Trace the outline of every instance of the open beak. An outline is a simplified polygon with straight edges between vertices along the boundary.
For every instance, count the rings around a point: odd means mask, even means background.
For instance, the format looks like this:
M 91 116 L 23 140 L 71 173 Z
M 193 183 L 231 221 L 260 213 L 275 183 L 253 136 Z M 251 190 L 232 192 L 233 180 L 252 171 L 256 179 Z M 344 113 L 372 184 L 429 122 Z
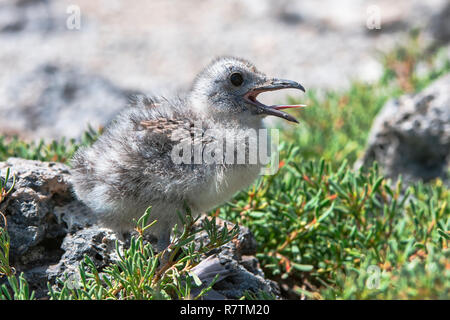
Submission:
M 244 99 L 249 103 L 256 107 L 256 112 L 259 114 L 271 115 L 279 117 L 292 122 L 299 123 L 297 119 L 285 112 L 281 111 L 282 109 L 295 108 L 301 108 L 307 105 L 278 105 L 268 106 L 263 104 L 256 100 L 256 98 L 260 93 L 268 91 L 272 91 L 290 88 L 294 89 L 298 89 L 304 92 L 306 91 L 303 86 L 295 81 L 279 79 L 272 79 L 259 86 L 254 88 L 245 94 Z

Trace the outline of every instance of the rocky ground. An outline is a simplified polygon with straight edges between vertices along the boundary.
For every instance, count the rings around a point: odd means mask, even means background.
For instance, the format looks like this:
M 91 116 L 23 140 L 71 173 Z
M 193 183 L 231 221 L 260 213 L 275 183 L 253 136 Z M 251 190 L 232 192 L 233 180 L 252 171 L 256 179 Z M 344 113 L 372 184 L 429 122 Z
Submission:
M 371 3 L 364 1 L 304 1 L 236 0 L 223 2 L 211 1 L 157 0 L 153 1 L 137 0 L 131 4 L 124 0 L 89 1 L 85 0 L 1 0 L 0 5 L 0 108 L 0 133 L 18 134 L 29 139 L 71 137 L 78 138 L 89 122 L 95 127 L 107 123 L 126 103 L 128 94 L 135 92 L 166 94 L 186 91 L 196 73 L 212 59 L 220 55 L 237 55 L 251 60 L 262 70 L 271 75 L 298 80 L 308 88 L 343 88 L 353 79 L 372 81 L 378 79 L 382 70 L 378 58 L 380 52 L 388 50 L 405 37 L 412 28 L 419 27 L 424 31 L 425 41 L 447 43 L 450 37 L 448 13 L 449 6 L 446 0 L 419 1 L 399 0 L 394 2 L 381 0 Z M 261 96 L 267 103 L 284 98 L 284 93 Z M 80 13 L 79 28 L 73 18 L 79 8 Z M 379 14 L 380 29 L 376 29 Z
M 62 164 L 25 160 L 11 157 L 7 162 L 0 162 L 1 174 L 8 166 L 18 177 L 13 191 L 0 206 L 8 221 L 8 229 L 11 239 L 10 263 L 18 273 L 23 272 L 32 289 L 36 291 L 36 298 L 45 298 L 47 294 L 47 281 L 54 286 L 57 279 L 76 281 L 78 277 L 78 265 L 85 255 L 89 256 L 100 272 L 106 266 L 118 260 L 115 244 L 117 240 L 121 250 L 131 235 L 119 235 L 108 229 L 98 226 L 94 216 L 87 207 L 74 198 L 69 167 Z M 221 276 L 206 297 L 210 299 L 241 298 L 246 290 L 256 293 L 261 290 L 279 297 L 279 288 L 275 282 L 266 280 L 255 256 L 257 244 L 249 230 L 242 226 L 236 240 L 208 253 L 207 257 L 191 271 L 196 273 L 204 284 L 209 284 L 218 272 Z M 205 241 L 206 233 L 196 234 L 196 242 Z M 198 294 L 202 288 L 200 287 L 192 294 Z M 2 278 L 0 283 L 7 280 Z
M 450 159 L 450 75 L 447 74 L 434 82 L 420 93 L 413 95 L 405 95 L 397 99 L 393 99 L 386 104 L 377 116 L 372 126 L 366 151 L 362 159 L 355 166 L 370 166 L 373 161 L 377 161 L 386 176 L 395 179 L 401 175 L 405 181 L 414 181 L 421 180 L 426 182 L 439 177 L 450 186 L 448 174 Z

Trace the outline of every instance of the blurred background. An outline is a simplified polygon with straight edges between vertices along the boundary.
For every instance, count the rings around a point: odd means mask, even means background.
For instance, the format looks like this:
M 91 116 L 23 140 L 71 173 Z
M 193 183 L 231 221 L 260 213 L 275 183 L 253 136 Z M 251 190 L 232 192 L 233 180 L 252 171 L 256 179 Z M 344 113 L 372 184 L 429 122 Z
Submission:
M 248 59 L 266 74 L 296 80 L 307 88 L 345 90 L 354 81 L 374 82 L 379 80 L 383 73 L 382 55 L 395 47 L 415 29 L 421 30 L 421 41 L 426 44 L 438 43 L 445 46 L 450 38 L 449 15 L 449 2 L 444 0 L 353 1 L 309 0 L 289 1 L 249 0 L 211 1 L 189 0 L 136 0 L 131 2 L 123 0 L 0 0 L 0 135 L 18 135 L 25 139 L 79 137 L 89 123 L 95 128 L 106 123 L 126 104 L 129 95 L 134 93 L 181 94 L 187 90 L 196 74 L 215 57 L 222 55 L 234 55 Z M 268 103 L 284 99 L 285 91 L 261 96 Z

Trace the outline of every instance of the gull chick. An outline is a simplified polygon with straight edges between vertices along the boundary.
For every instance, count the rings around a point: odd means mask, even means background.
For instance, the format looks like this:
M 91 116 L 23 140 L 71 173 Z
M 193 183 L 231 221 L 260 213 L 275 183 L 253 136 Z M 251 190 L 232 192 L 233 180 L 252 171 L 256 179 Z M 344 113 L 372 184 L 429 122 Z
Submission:
M 248 61 L 232 57 L 223 57 L 215 60 L 197 76 L 189 93 L 183 98 L 138 97 L 128 106 L 105 128 L 104 132 L 92 146 L 79 149 L 72 159 L 74 189 L 79 199 L 91 208 L 103 225 L 119 232 L 124 232 L 132 229 L 137 219 L 151 206 L 151 218 L 158 221 L 148 230 L 157 240 L 157 250 L 164 250 L 170 242 L 170 233 L 175 224 L 180 225 L 179 214 L 185 212 L 185 206 L 189 207 L 193 216 L 209 210 L 231 198 L 236 192 L 251 185 L 258 176 L 264 163 L 237 162 L 238 150 L 243 150 L 248 159 L 252 147 L 259 144 L 250 133 L 264 128 L 263 119 L 267 116 L 273 116 L 297 123 L 295 117 L 281 110 L 300 106 L 276 105 L 267 107 L 256 99 L 261 92 L 290 88 L 305 91 L 302 85 L 294 81 L 271 78 L 260 72 Z M 236 159 L 232 162 L 207 161 L 200 155 L 209 149 L 214 151 L 209 154 L 222 159 Z M 225 148 L 221 153 L 218 141 L 233 142 L 234 148 Z M 193 155 L 185 154 L 187 148 L 178 148 L 187 144 L 194 150 Z M 190 161 L 178 161 L 181 155 Z M 196 157 L 195 150 L 199 150 L 200 158 Z

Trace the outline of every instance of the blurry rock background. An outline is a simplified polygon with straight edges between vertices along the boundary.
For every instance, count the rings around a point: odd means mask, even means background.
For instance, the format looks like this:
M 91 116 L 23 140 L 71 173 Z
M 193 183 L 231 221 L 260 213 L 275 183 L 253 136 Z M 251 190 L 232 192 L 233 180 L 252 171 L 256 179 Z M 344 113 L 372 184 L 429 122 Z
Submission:
M 450 74 L 447 74 L 434 82 L 420 93 L 408 95 L 404 95 L 399 98 L 388 101 L 379 113 L 373 123 L 368 141 L 368 145 L 363 157 L 356 164 L 356 168 L 362 165 L 369 167 L 373 161 L 377 161 L 386 176 L 395 179 L 401 174 L 405 181 L 421 180 L 427 182 L 438 177 L 450 186 L 450 182 L 447 173 L 449 169 L 450 157 Z
M 146 1 L 104 0 L 100 1 L 78 0 L 0 0 L 0 134 L 16 134 L 29 139 L 71 137 L 79 137 L 89 123 L 94 127 L 105 124 L 126 104 L 129 94 L 139 92 L 165 94 L 181 93 L 187 90 L 195 74 L 215 57 L 221 55 L 237 55 L 253 61 L 259 69 L 271 75 L 298 80 L 308 88 L 345 88 L 352 79 L 374 81 L 381 76 L 382 68 L 378 59 L 380 52 L 389 50 L 413 28 L 418 27 L 424 31 L 424 42 L 447 44 L 450 37 L 449 15 L 450 5 L 446 0 L 349 1 L 315 0 L 292 1 L 248 0 L 213 1 L 159 0 Z M 261 97 L 267 102 L 279 101 L 285 93 Z M 376 13 L 380 14 L 381 29 L 369 29 L 376 26 Z M 76 15 L 80 12 L 79 29 Z

